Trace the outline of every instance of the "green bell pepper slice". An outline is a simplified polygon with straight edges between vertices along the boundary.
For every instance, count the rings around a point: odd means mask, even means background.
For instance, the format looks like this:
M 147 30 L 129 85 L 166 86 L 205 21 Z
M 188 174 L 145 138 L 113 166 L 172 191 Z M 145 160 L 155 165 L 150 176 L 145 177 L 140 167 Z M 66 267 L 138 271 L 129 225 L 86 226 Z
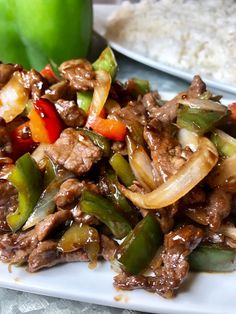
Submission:
M 224 132 L 220 130 L 217 129 L 213 131 L 210 138 L 211 140 L 215 145 L 220 155 L 225 157 L 229 157 L 236 153 L 236 139 Z
M 118 177 L 125 185 L 127 187 L 132 185 L 135 178 L 131 168 L 128 161 L 119 153 L 115 153 L 110 159 L 109 162 L 111 166 L 117 175 Z
M 140 274 L 147 269 L 147 268 L 157 252 L 159 247 L 163 244 L 163 235 L 161 230 L 160 225 L 156 218 L 153 214 L 147 214 L 136 226 L 128 235 L 123 242 L 119 247 L 116 254 L 116 257 L 121 266 L 124 271 L 130 275 L 136 275 Z
M 84 191 L 81 197 L 80 208 L 82 212 L 93 215 L 107 226 L 111 231 L 117 239 L 121 239 L 125 237 L 131 230 L 131 226 L 129 222 L 121 215 L 112 202 L 105 198 L 93 192 L 89 191 Z
M 13 213 L 8 214 L 6 218 L 8 224 L 12 231 L 15 232 L 21 228 L 32 212 L 39 198 L 43 188 L 43 182 L 41 173 L 36 163 L 28 152 L 17 160 L 15 167 L 12 172 L 9 176 L 8 179 L 16 188 L 18 192 L 18 206 L 17 210 Z
M 150 92 L 150 84 L 148 80 L 144 80 L 136 78 L 132 78 L 134 79 L 128 80 L 127 85 L 127 89 L 132 96 L 136 98 L 140 95 L 145 95 L 145 94 Z
M 81 92 L 77 92 L 77 103 L 80 109 L 81 108 L 87 114 L 89 114 L 89 110 L 91 103 L 93 95 L 94 94 L 90 91 L 79 91 Z
M 112 80 L 114 80 L 116 75 L 118 66 L 113 52 L 111 48 L 109 47 L 108 47 L 104 49 L 98 58 L 93 64 L 93 68 L 95 71 L 102 70 L 106 71 L 107 72 L 111 75 Z
M 236 249 L 226 247 L 222 247 L 217 245 L 204 245 L 202 244 L 193 251 L 189 257 L 190 270 L 197 272 L 231 272 L 236 270 Z
M 138 211 L 132 206 L 119 189 L 118 186 L 118 181 L 117 177 L 115 173 L 111 171 L 106 171 L 103 176 L 102 180 L 106 185 L 108 190 L 106 194 L 106 197 L 112 201 L 116 206 L 125 218 L 127 218 L 130 222 L 132 226 L 136 225 L 138 221 Z
M 53 213 L 55 210 L 56 206 L 54 198 L 59 190 L 60 187 L 63 182 L 70 178 L 72 178 L 76 175 L 66 170 L 62 169 L 59 170 L 58 170 L 55 177 L 46 188 L 40 196 L 37 203 L 36 203 L 32 213 L 29 217 L 22 229 L 26 230 L 34 226 L 41 221 L 48 215 Z
M 30 66 L 40 71 L 52 60 L 57 64 L 67 60 L 79 57 L 86 57 L 90 44 L 92 32 L 92 1 L 90 0 L 29 0 L 9 0 L 11 1 L 0 0 L 0 38 L 1 42 L 0 53 L 0 59 L 4 62 L 13 62 L 20 63 L 27 68 Z
M 177 125 L 181 128 L 185 128 L 189 130 L 197 133 L 201 135 L 210 131 L 218 125 L 223 119 L 223 118 L 227 117 L 228 113 L 227 111 L 223 112 L 215 111 L 209 111 L 201 109 L 196 108 L 192 108 L 188 106 L 183 105 L 179 110 L 177 116 Z
M 44 181 L 44 188 L 45 188 L 55 179 L 57 171 L 57 166 L 53 163 L 51 159 L 47 157 L 45 164 Z
M 110 151 L 111 147 L 110 142 L 108 139 L 101 135 L 92 131 L 83 129 L 79 129 L 82 133 L 88 137 L 95 145 L 101 148 L 103 152 L 103 156 L 108 157 L 110 156 Z
M 100 239 L 98 231 L 94 228 L 88 225 L 85 225 L 73 223 L 69 228 L 63 235 L 61 239 L 59 240 L 58 245 L 58 249 L 63 252 L 70 252 L 75 251 L 82 247 L 83 248 L 84 248 L 88 255 L 90 261 L 96 261 L 98 257 L 100 249 Z

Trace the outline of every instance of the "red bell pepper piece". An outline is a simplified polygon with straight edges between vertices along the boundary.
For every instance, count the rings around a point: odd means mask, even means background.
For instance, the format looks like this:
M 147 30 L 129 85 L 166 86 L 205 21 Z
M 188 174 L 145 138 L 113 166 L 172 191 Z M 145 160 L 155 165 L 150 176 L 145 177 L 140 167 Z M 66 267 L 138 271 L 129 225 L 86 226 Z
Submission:
M 125 138 L 127 132 L 126 127 L 126 126 L 123 122 L 115 120 L 107 119 L 103 119 L 100 117 L 95 118 L 90 125 L 93 130 L 98 133 L 109 139 L 117 141 L 123 141 Z
M 227 107 L 231 110 L 231 118 L 232 120 L 236 120 L 236 102 L 233 103 Z
M 31 130 L 30 129 L 29 125 L 29 121 L 27 121 L 14 129 L 11 133 L 10 136 L 12 144 L 13 151 L 12 156 L 13 159 L 17 159 L 21 156 L 28 152 L 32 152 L 36 146 L 37 144 L 32 138 Z
M 40 73 L 43 77 L 47 79 L 51 84 L 58 82 L 58 79 L 56 75 L 52 69 L 51 65 L 49 64 L 48 63 Z
M 29 125 L 32 133 L 32 137 L 35 142 L 46 143 L 52 143 L 56 141 L 63 129 L 63 124 L 53 104 L 49 100 L 40 98 L 42 99 L 37 100 L 33 108 L 28 117 L 30 118 Z

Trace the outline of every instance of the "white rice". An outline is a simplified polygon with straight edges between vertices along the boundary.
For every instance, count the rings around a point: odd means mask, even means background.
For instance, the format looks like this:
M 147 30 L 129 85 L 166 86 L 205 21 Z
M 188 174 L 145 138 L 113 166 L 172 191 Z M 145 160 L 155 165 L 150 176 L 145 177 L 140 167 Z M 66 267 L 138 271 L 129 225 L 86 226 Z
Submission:
M 229 83 L 236 84 L 236 1 L 232 0 L 143 0 L 136 4 L 132 4 L 128 1 L 123 2 L 117 11 L 108 19 L 107 32 L 107 37 L 113 40 L 131 50 L 137 52 L 154 60 L 166 64 L 211 78 L 222 83 Z

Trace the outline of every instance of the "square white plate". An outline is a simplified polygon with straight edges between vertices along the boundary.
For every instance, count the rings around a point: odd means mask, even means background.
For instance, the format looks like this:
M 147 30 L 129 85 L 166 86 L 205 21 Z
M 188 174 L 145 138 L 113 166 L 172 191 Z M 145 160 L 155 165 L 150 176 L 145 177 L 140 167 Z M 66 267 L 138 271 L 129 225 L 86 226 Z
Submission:
M 74 263 L 57 266 L 33 274 L 26 272 L 25 267 L 11 267 L 12 272 L 10 273 L 7 265 L 0 263 L 0 286 L 2 287 L 50 296 L 82 301 L 97 304 L 130 309 L 162 314 L 236 314 L 236 272 L 221 274 L 196 273 L 189 274 L 188 278 L 179 291 L 176 298 L 169 300 L 164 299 L 155 294 L 141 290 L 131 291 L 117 291 L 113 286 L 113 278 L 116 274 L 112 271 L 109 263 L 100 262 L 95 270 L 90 270 L 87 263 Z M 170 93 L 160 93 L 164 99 L 171 99 L 175 95 Z M 223 104 L 230 104 L 234 100 L 225 99 Z

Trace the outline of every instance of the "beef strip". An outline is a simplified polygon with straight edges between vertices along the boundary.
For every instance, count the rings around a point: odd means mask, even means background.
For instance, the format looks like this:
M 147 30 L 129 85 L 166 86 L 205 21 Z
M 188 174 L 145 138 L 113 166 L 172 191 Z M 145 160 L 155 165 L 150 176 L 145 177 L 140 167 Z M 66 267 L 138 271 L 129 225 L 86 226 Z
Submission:
M 89 260 L 87 253 L 82 249 L 72 252 L 64 253 L 57 249 L 58 245 L 57 241 L 48 240 L 39 243 L 37 247 L 33 249 L 28 259 L 28 268 L 29 272 L 35 272 L 43 268 L 48 268 L 60 264 L 68 262 L 88 262 Z M 101 255 L 104 259 L 109 260 L 114 256 L 116 248 L 118 246 L 114 240 L 110 239 L 104 235 L 101 235 Z
M 83 213 L 80 209 L 79 203 L 75 208 L 72 209 L 72 212 L 74 220 L 79 224 L 95 225 L 99 225 L 102 223 L 94 216 L 89 214 Z
M 47 81 L 44 79 L 40 73 L 33 69 L 29 70 L 31 71 L 24 72 L 22 71 L 21 73 L 23 84 L 25 88 L 30 90 L 30 93 L 31 97 L 34 101 L 39 99 L 44 93 L 48 85 Z
M 57 242 L 57 241 L 48 240 L 40 243 L 39 244 L 32 252 L 29 257 L 28 262 L 28 271 L 31 272 L 35 272 L 39 270 L 44 268 L 48 268 L 53 266 L 67 262 L 88 262 L 89 260 L 87 255 L 84 251 L 83 249 L 77 250 L 76 252 L 64 253 L 60 252 L 57 248 L 58 243 Z
M 63 182 L 60 187 L 59 192 L 56 194 L 55 199 L 56 204 L 58 208 L 64 208 L 62 209 L 70 208 L 74 207 L 77 203 L 82 193 L 85 189 L 99 193 L 99 190 L 95 183 L 83 181 L 80 181 L 74 177 Z
M 142 102 L 138 101 L 129 101 L 127 105 L 119 110 L 115 111 L 114 115 L 116 119 L 120 120 L 127 124 L 128 126 L 134 122 L 134 121 L 138 122 L 142 125 L 146 125 L 146 112 Z
M 11 153 L 12 151 L 12 146 L 10 137 L 7 130 L 5 121 L 1 116 L 0 118 L 0 157 L 4 157 Z
M 55 202 L 58 208 L 63 208 L 74 207 L 75 203 L 77 203 L 79 198 L 81 195 L 85 187 L 85 181 L 80 182 L 79 180 L 75 178 L 71 178 L 62 183 L 58 192 L 55 197 Z
M 50 86 L 50 88 L 45 90 L 45 95 L 43 95 L 43 98 L 45 98 L 51 101 L 51 102 L 55 102 L 59 100 L 60 99 L 72 100 L 76 99 L 76 90 L 71 87 L 69 81 L 66 80 L 62 80 L 57 83 Z
M 60 99 L 56 101 L 55 105 L 56 109 L 66 126 L 73 127 L 81 127 L 85 125 L 87 117 L 86 116 L 84 111 L 78 107 L 74 100 L 66 100 Z
M 9 233 L 5 234 L 1 236 L 0 237 L 0 260 L 7 263 L 22 263 L 27 261 L 29 255 L 32 251 L 37 245 L 38 244 L 38 240 L 37 235 L 34 229 L 31 230 L 26 232 L 14 233 L 15 234 Z
M 230 214 L 231 210 L 232 199 L 232 195 L 218 188 L 213 190 L 210 194 L 206 195 L 204 192 L 200 194 L 199 198 L 195 198 L 197 202 L 194 203 L 194 198 L 190 199 L 189 196 L 183 198 L 181 202 L 181 207 L 188 217 L 192 218 L 195 221 L 203 225 L 209 225 L 211 232 L 217 232 L 221 226 L 222 220 L 226 218 Z M 191 194 L 194 195 L 194 193 Z M 190 214 L 193 213 L 193 215 Z
M 166 234 L 167 233 L 173 228 L 174 224 L 174 215 L 177 213 L 178 209 L 178 202 L 175 203 L 170 205 L 164 208 L 162 208 L 158 209 L 157 214 L 159 217 L 160 227 L 161 225 L 162 232 Z
M 199 75 L 195 75 L 193 78 L 192 82 L 189 88 L 187 93 L 189 98 L 196 98 L 200 96 L 205 92 L 206 92 L 206 84 L 204 83 Z
M 93 144 L 91 140 L 80 132 L 71 128 L 66 128 L 61 134 L 54 144 L 50 145 L 45 152 L 54 162 L 62 166 L 68 170 L 73 172 L 79 176 L 84 174 L 89 171 L 93 164 L 100 160 L 102 156 L 102 151 L 100 148 Z
M 187 146 L 184 150 L 172 134 L 172 126 L 164 124 L 159 121 L 153 120 L 151 124 L 144 128 L 144 138 L 148 145 L 151 152 L 154 179 L 158 185 L 162 182 L 165 182 L 171 175 L 175 174 L 188 159 L 192 154 L 191 150 Z
M 231 202 L 232 198 L 230 194 L 223 191 L 223 190 L 219 189 L 215 189 L 211 194 L 209 200 L 209 204 L 206 209 L 207 209 L 208 221 L 211 230 L 216 231 L 218 230 L 220 226 L 223 219 L 227 217 L 230 213 L 231 207 Z
M 39 243 L 37 247 L 32 250 L 30 256 L 29 254 L 28 263 L 28 271 L 30 272 L 34 272 L 42 268 L 49 267 L 51 267 L 59 263 L 60 263 L 61 258 L 60 257 L 60 253 L 57 249 L 57 241 L 48 240 L 43 242 Z
M 100 241 L 101 249 L 101 253 L 100 253 L 103 258 L 107 261 L 109 261 L 113 259 L 116 251 L 118 247 L 118 244 L 114 240 L 110 238 L 105 235 L 101 234 L 101 239 L 100 237 L 101 243 Z
M 174 122 L 177 116 L 177 110 L 179 106 L 179 99 L 187 94 L 185 92 L 179 94 L 171 100 L 166 102 L 163 106 L 158 106 L 158 103 L 156 93 L 151 92 L 151 93 L 145 95 L 142 100 L 144 107 L 146 108 L 149 119 L 157 119 L 157 120 L 162 122 L 163 123 L 169 123 Z
M 127 152 L 127 147 L 125 142 L 124 141 L 122 142 L 118 141 L 114 141 L 112 144 L 111 148 L 114 153 L 120 153 L 121 155 L 125 155 L 129 154 Z
M 206 90 L 206 86 L 205 84 L 198 75 L 195 75 L 192 81 L 190 88 L 186 91 L 180 93 L 171 100 L 166 102 L 163 106 L 158 106 L 158 102 L 159 94 L 155 92 L 152 92 L 145 95 L 142 100 L 144 106 L 147 111 L 148 116 L 150 119 L 154 118 L 164 123 L 174 122 L 177 116 L 177 112 L 179 105 L 179 100 L 183 97 L 196 98 L 203 94 Z
M 167 298 L 173 297 L 175 292 L 186 278 L 189 270 L 189 265 L 187 259 L 189 255 L 197 246 L 200 242 L 203 236 L 202 230 L 191 225 L 187 225 L 171 232 L 165 236 L 164 246 L 164 250 L 162 254 L 163 266 L 155 271 L 155 276 L 128 276 L 125 274 L 120 274 L 114 278 L 114 286 L 126 290 L 130 290 L 142 288 L 149 291 L 158 293 L 160 295 Z
M 18 195 L 17 190 L 13 187 L 9 181 L 5 180 L 0 180 L 0 196 L 1 194 L 0 203 L 0 234 L 5 232 L 10 231 L 10 229 L 6 221 L 6 217 L 9 213 L 13 212 L 17 209 L 18 203 Z
M 70 60 L 65 62 L 60 65 L 59 70 L 61 74 L 62 77 L 70 82 L 70 84 L 74 89 L 79 90 L 91 90 L 94 88 L 95 84 L 95 73 L 90 62 L 84 59 L 76 59 L 74 60 Z
M 64 182 L 60 187 L 59 191 L 55 197 L 55 201 L 58 209 L 72 209 L 72 212 L 73 218 L 76 222 L 80 224 L 81 223 L 91 225 L 95 224 L 95 225 L 99 224 L 99 222 L 97 218 L 91 215 L 81 212 L 80 207 L 78 202 L 83 190 L 88 189 L 86 190 L 91 190 L 98 193 L 99 192 L 97 186 L 94 184 L 89 182 L 81 181 L 78 180 L 74 178 L 73 179 L 69 179 Z
M 0 63 L 0 89 L 9 81 L 12 75 L 15 71 L 21 71 L 23 69 L 21 65 L 17 64 L 6 64 Z
M 46 239 L 52 232 L 54 230 L 58 227 L 64 224 L 70 219 L 72 219 L 72 215 L 71 211 L 67 210 L 62 210 L 49 215 L 42 221 L 36 225 L 35 230 L 36 233 L 39 240 L 40 241 L 42 241 Z

